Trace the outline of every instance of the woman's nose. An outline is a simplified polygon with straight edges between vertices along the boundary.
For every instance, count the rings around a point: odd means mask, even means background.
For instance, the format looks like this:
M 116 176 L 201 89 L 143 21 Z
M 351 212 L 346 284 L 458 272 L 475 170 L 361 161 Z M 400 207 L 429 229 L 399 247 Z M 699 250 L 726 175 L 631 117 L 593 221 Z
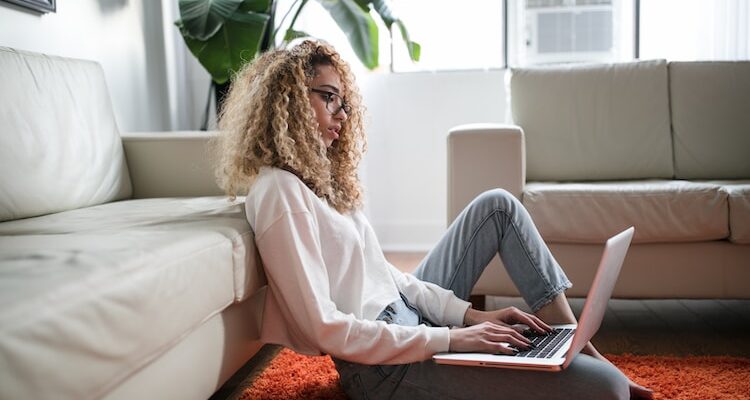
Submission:
M 337 113 L 333 115 L 334 119 L 337 119 L 343 121 L 347 119 L 348 118 L 348 114 L 346 112 L 343 107 L 337 112 Z

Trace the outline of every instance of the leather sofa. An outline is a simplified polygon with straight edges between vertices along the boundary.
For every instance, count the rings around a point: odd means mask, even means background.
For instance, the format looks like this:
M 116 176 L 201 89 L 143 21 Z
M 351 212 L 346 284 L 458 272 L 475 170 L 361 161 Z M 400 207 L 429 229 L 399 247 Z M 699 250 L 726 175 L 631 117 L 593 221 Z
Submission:
M 211 132 L 166 132 L 119 134 L 102 69 L 97 63 L 0 48 L 0 253 L 0 398 L 111 399 L 157 398 L 206 399 L 259 350 L 257 323 L 265 282 L 241 198 L 231 204 L 215 184 L 206 150 Z
M 633 224 L 636 233 L 613 296 L 624 298 L 750 298 L 750 61 L 724 62 L 671 62 L 652 60 L 623 63 L 555 66 L 511 69 L 507 80 L 512 124 L 472 124 L 455 127 L 448 133 L 448 222 L 452 220 L 474 196 L 488 189 L 502 187 L 517 196 L 527 208 L 549 247 L 574 284 L 568 295 L 585 297 L 607 237 Z M 513 296 L 517 293 L 496 257 L 477 285 L 474 294 Z

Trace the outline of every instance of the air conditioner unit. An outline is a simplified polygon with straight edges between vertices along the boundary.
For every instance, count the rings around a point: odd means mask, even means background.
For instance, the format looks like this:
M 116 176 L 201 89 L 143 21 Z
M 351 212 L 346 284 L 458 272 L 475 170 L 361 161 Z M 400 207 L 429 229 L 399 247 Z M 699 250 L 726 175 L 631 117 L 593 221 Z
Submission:
M 607 61 L 615 58 L 615 47 L 613 43 L 613 28 L 614 20 L 612 0 L 526 0 L 524 9 L 526 19 L 525 46 L 526 63 L 537 64 L 561 62 L 596 61 Z

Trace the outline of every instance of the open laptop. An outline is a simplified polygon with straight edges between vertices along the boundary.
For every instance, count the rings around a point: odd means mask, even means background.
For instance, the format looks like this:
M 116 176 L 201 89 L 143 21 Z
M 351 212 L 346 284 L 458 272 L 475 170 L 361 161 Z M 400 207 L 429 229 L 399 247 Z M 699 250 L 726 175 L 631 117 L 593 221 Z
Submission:
M 634 227 L 630 228 L 608 239 L 593 282 L 582 311 L 578 324 L 554 325 L 555 333 L 549 335 L 530 338 L 537 347 L 529 351 L 522 351 L 515 355 L 500 355 L 484 353 L 440 353 L 433 356 L 435 363 L 443 364 L 551 371 L 560 371 L 566 368 L 599 329 L 609 300 L 634 233 Z

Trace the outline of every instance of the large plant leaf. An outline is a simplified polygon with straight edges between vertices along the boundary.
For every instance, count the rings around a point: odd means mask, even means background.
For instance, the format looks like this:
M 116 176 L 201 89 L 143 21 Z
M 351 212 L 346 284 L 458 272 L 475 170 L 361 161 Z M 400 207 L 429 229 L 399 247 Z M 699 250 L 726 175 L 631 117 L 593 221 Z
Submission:
M 183 37 L 188 47 L 193 54 L 211 75 L 214 82 L 218 84 L 223 84 L 229 80 L 233 72 L 237 72 L 245 63 L 251 61 L 257 56 L 261 40 L 269 19 L 269 15 L 253 12 L 245 13 L 239 12 L 230 16 L 213 36 L 204 41 L 198 40 L 188 36 L 183 33 Z M 178 20 L 177 24 L 183 31 L 184 27 Z
M 330 14 L 334 20 L 346 35 L 355 53 L 363 64 L 370 69 L 376 68 L 378 64 L 378 31 L 377 26 L 371 16 L 366 12 L 353 0 L 318 0 L 321 4 Z
M 373 8 L 378 14 L 382 19 L 388 29 L 391 29 L 392 24 L 399 20 L 399 19 L 393 12 L 386 0 L 368 0 L 369 3 L 372 4 Z
M 421 53 L 421 45 L 418 43 L 410 40 L 409 35 L 405 26 L 402 20 L 398 19 L 394 21 L 399 28 L 401 32 L 403 38 L 406 44 L 411 60 L 415 61 L 419 61 Z
M 377 12 L 389 30 L 391 30 L 393 24 L 396 24 L 399 28 L 408 50 L 410 57 L 413 61 L 418 61 L 421 53 L 421 47 L 418 43 L 411 41 L 406 27 L 402 20 L 396 16 L 392 9 L 391 9 L 387 0 L 370 0 L 373 6 L 373 9 Z
M 183 30 L 183 36 L 188 36 L 194 39 L 201 40 L 207 40 L 213 36 L 222 26 L 226 19 L 236 11 L 243 2 L 243 0 L 179 0 L 179 6 Z
M 372 9 L 379 15 L 388 29 L 391 30 L 394 23 L 396 24 L 401 32 L 403 38 L 407 47 L 410 57 L 414 61 L 419 61 L 421 50 L 421 46 L 416 42 L 411 41 L 406 27 L 402 20 L 397 16 L 389 6 L 390 2 L 387 0 L 353 0 L 366 12 L 370 10 L 370 5 L 372 5 Z
M 372 2 L 372 0 L 354 0 L 357 5 L 364 11 L 369 13 L 370 10 L 369 6 Z
M 269 14 L 271 5 L 271 0 L 244 0 L 238 9 L 239 11 L 246 12 L 253 12 Z

